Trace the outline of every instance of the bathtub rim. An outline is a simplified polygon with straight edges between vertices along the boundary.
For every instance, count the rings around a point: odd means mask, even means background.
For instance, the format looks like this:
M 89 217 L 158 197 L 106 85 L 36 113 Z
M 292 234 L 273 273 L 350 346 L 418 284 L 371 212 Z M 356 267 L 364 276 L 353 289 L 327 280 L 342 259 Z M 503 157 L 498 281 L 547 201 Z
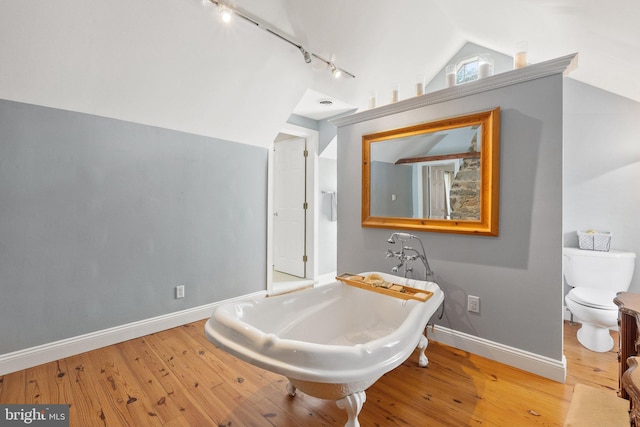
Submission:
M 264 332 L 239 320 L 229 313 L 230 309 L 242 302 L 226 304 L 217 308 L 205 325 L 205 332 L 209 340 L 222 349 L 247 362 L 259 367 L 296 380 L 322 383 L 339 384 L 358 382 L 364 379 L 373 379 L 373 383 L 383 375 L 401 364 L 412 354 L 420 339 L 429 320 L 441 305 L 445 295 L 436 283 L 417 281 L 425 284 L 429 283 L 429 290 L 435 291 L 433 296 L 425 302 L 411 300 L 406 303 L 413 305 L 410 312 L 400 326 L 390 333 L 363 344 L 347 345 L 321 344 L 292 339 L 280 338 L 273 334 Z M 260 352 L 256 349 L 239 343 L 219 331 L 210 324 L 218 317 L 224 317 L 225 326 L 235 328 L 237 333 L 251 335 L 254 341 L 269 345 L 277 345 L 281 348 L 297 351 L 307 351 L 321 357 L 335 356 L 336 352 L 349 358 L 358 357 L 366 361 L 368 353 L 386 343 L 401 343 L 391 357 L 375 360 L 370 364 L 360 367 L 354 366 L 350 362 L 345 368 L 330 367 L 312 368 L 282 360 Z M 314 288 L 299 292 L 311 292 L 324 289 L 328 286 L 336 287 L 349 286 L 341 282 L 335 282 L 320 288 Z M 352 288 L 360 292 L 370 292 L 362 289 Z M 423 311 L 419 309 L 423 304 L 427 306 Z M 378 294 L 383 298 L 391 297 Z

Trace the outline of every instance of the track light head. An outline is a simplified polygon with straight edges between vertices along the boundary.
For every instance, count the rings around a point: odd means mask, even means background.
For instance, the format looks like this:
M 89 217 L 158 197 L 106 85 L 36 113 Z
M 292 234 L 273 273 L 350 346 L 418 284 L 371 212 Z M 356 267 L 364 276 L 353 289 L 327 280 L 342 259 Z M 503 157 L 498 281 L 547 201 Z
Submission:
M 232 9 L 225 5 L 219 2 L 218 7 L 218 13 L 220 17 L 223 22 L 227 23 L 231 21 L 233 12 Z
M 342 74 L 342 71 L 338 68 L 332 63 L 330 63 L 329 66 L 332 73 L 335 78 L 339 78 Z
M 311 54 L 302 47 L 299 48 L 303 56 L 305 61 L 305 63 L 311 63 L 312 60 L 311 55 Z

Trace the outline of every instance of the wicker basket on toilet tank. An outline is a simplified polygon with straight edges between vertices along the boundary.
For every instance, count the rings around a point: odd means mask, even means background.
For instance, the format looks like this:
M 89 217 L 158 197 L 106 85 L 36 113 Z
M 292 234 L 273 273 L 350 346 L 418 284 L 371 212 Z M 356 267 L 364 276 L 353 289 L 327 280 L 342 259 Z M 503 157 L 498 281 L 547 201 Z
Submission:
M 611 242 L 611 232 L 601 232 L 589 231 L 587 232 L 577 231 L 579 247 L 581 249 L 600 251 L 609 251 Z

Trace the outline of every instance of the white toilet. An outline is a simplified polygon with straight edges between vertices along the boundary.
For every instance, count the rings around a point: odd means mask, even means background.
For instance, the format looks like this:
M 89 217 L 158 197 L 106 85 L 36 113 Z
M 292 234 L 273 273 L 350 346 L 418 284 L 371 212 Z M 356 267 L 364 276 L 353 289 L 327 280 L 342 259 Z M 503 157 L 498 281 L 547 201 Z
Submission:
M 577 333 L 577 339 L 587 349 L 598 352 L 604 352 L 612 350 L 614 343 L 608 329 L 617 325 L 618 309 L 613 300 L 618 292 L 627 291 L 630 285 L 635 265 L 636 253 L 611 250 L 607 252 L 580 249 L 576 248 L 564 248 L 564 276 L 568 285 L 574 288 L 565 297 L 566 304 L 570 311 L 582 322 L 582 326 Z

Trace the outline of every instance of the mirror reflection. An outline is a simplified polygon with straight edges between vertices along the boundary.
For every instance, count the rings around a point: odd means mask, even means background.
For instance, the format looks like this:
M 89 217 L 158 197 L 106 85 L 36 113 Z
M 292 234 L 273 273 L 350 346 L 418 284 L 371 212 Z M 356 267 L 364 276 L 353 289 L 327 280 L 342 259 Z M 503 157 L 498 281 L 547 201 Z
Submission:
M 371 183 L 371 216 L 445 219 L 480 220 L 480 199 L 481 177 L 480 170 L 482 138 L 481 125 L 475 125 L 451 129 L 447 129 L 388 140 L 372 144 L 370 153 Z
M 500 108 L 492 110 L 367 135 L 363 135 L 362 226 L 367 227 L 398 228 L 455 233 L 487 235 L 498 235 L 499 163 L 499 148 Z

